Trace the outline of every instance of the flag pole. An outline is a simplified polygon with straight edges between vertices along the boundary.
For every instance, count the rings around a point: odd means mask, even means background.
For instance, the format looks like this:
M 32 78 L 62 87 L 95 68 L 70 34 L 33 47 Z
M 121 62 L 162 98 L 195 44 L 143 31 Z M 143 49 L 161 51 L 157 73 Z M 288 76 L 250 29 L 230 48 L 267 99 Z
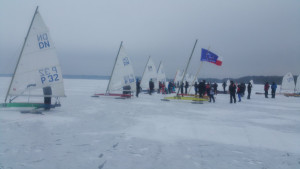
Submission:
M 203 66 L 204 62 L 202 61 L 201 61 L 201 57 L 200 59 L 201 62 L 197 72 L 195 77 L 191 85 L 195 83 L 193 82 L 195 82 L 197 78 L 199 73 L 200 73 L 200 71 Z M 192 87 L 190 88 L 189 89 L 188 94 L 189 94 Z M 210 45 L 207 50 L 210 51 Z

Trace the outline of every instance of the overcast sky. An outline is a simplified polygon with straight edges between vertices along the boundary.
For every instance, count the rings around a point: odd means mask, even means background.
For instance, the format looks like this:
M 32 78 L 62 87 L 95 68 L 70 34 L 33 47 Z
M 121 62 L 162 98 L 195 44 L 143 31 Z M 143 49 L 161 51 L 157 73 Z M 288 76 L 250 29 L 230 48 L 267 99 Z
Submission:
M 12 74 L 34 12 L 37 5 L 46 24 L 50 30 L 50 34 L 55 44 L 57 52 L 62 68 L 63 74 L 74 75 L 110 75 L 119 46 L 122 40 L 127 54 L 131 57 L 136 75 L 141 76 L 149 55 L 151 55 L 158 68 L 159 61 L 163 60 L 165 71 L 168 78 L 173 78 L 177 69 L 184 69 L 196 39 L 199 40 L 189 69 L 190 73 L 196 73 L 200 63 L 201 48 L 208 48 L 218 55 L 223 57 L 223 65 L 220 67 L 206 62 L 201 70 L 199 77 L 214 77 L 218 78 L 233 77 L 239 77 L 249 75 L 283 75 L 290 71 L 295 75 L 300 75 L 300 0 L 294 0 L 85 0 L 81 1 L 73 0 L 52 0 L 48 1 L 38 0 L 0 0 L 0 74 Z

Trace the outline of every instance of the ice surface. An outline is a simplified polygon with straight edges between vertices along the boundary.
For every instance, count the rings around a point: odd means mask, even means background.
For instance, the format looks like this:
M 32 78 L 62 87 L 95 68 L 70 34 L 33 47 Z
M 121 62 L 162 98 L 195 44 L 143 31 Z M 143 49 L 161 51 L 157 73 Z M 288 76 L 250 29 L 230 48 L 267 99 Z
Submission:
M 165 96 L 157 94 L 152 95 L 140 94 L 139 98 L 121 100 L 112 98 L 96 98 L 90 97 L 96 91 L 106 91 L 107 80 L 96 80 L 64 79 L 67 98 L 60 99 L 63 106 L 42 114 L 21 114 L 20 110 L 8 108 L 0 109 L 0 169 L 14 168 L 31 169 L 84 169 L 170 169 L 254 169 L 300 169 L 300 98 L 286 97 L 278 94 L 275 99 L 265 99 L 263 95 L 254 95 L 256 91 L 263 92 L 263 85 L 255 85 L 252 97 L 249 101 L 244 97 L 240 103 L 230 104 L 228 95 L 220 94 L 216 96 L 216 103 L 192 104 L 186 101 L 175 101 L 165 102 L 160 100 Z M 0 77 L 0 96 L 4 100 L 10 78 Z

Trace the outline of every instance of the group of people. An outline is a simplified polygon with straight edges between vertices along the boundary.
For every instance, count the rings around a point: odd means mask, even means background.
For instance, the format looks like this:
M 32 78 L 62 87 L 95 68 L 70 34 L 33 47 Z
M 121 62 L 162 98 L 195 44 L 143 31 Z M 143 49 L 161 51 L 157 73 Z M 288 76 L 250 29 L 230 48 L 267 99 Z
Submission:
M 275 98 L 276 88 L 277 90 L 277 85 L 274 81 L 271 86 L 271 92 L 272 98 Z M 268 98 L 268 93 L 270 86 L 268 82 L 266 82 L 264 86 L 265 96 L 265 98 Z
M 242 97 L 244 97 L 246 89 L 247 89 L 248 94 L 246 99 L 250 99 L 251 95 L 252 87 L 252 85 L 250 81 L 247 85 L 244 83 L 236 84 L 232 81 L 230 81 L 229 89 L 228 91 L 230 95 L 230 103 L 236 103 L 236 94 L 238 97 L 238 102 L 241 102 Z M 209 102 L 215 102 L 215 97 L 214 97 L 218 92 L 217 87 L 218 89 L 218 84 L 216 83 L 208 83 L 204 80 L 199 83 L 195 82 L 194 86 L 195 94 L 196 95 L 200 94 L 199 95 L 199 97 L 204 97 L 206 94 L 209 98 Z M 175 92 L 175 87 L 176 87 L 175 83 L 171 82 L 169 82 L 167 87 L 166 88 L 165 82 L 159 82 L 159 86 L 158 93 L 166 94 Z M 272 98 L 275 98 L 275 94 L 276 92 L 277 86 L 275 82 L 273 82 L 271 86 L 266 82 L 264 86 L 265 96 L 265 98 L 268 98 L 268 92 L 270 87 L 271 87 L 271 90 Z M 190 86 L 187 80 L 184 84 L 183 81 L 178 87 L 180 88 L 181 94 L 186 94 L 188 93 L 188 89 Z M 151 78 L 149 82 L 149 94 L 151 95 L 154 91 L 154 83 Z M 138 97 L 139 94 L 141 90 L 140 83 L 140 82 L 137 78 L 136 87 L 136 96 Z M 225 81 L 222 85 L 223 87 L 224 93 L 227 93 L 225 89 L 227 85 L 226 85 Z M 185 88 L 185 92 L 184 90 L 183 88 Z
M 246 86 L 245 83 L 241 83 L 236 85 L 233 81 L 231 81 L 229 86 L 230 102 L 231 103 L 236 103 L 236 95 L 237 93 L 238 97 L 239 100 L 237 101 L 241 102 L 241 98 L 245 95 Z M 249 82 L 247 86 L 247 90 L 248 94 L 247 99 L 250 99 L 252 88 L 252 84 Z M 225 83 L 224 81 L 223 85 Z
M 175 86 L 173 82 L 169 82 L 167 87 L 165 83 L 166 82 L 159 82 L 158 87 L 159 87 L 157 91 L 159 93 L 165 94 L 172 93 L 175 91 Z M 137 98 L 142 89 L 140 85 L 140 81 L 138 78 L 136 81 L 136 96 Z M 149 91 L 148 91 L 151 96 L 154 91 L 155 85 L 152 79 L 150 79 L 149 84 Z

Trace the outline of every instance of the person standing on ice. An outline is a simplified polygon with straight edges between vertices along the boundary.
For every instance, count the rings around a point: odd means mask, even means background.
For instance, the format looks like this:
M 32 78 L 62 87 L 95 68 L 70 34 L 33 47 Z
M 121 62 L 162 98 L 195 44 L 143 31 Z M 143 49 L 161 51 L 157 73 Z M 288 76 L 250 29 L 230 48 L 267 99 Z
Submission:
M 149 83 L 149 94 L 151 95 L 154 89 L 154 81 L 153 83 L 152 78 Z
M 181 94 L 183 94 L 183 87 L 184 85 L 182 81 L 180 85 Z
M 138 78 L 136 81 L 136 96 L 137 98 L 140 92 L 141 87 L 140 86 L 140 82 Z
M 195 95 L 197 95 L 198 91 L 198 85 L 196 81 L 194 84 Z
M 249 82 L 247 86 L 247 88 L 248 94 L 247 99 L 250 99 L 251 92 L 252 88 L 252 84 Z
M 227 85 L 226 84 L 224 81 L 222 85 L 223 86 L 224 94 L 226 93 L 225 89 Z
M 243 94 L 243 89 L 242 84 L 239 84 L 237 88 L 237 91 L 239 102 L 241 102 L 242 92 Z
M 214 90 L 215 95 L 217 95 L 217 91 L 218 85 L 219 84 L 215 83 L 211 86 L 213 86 L 215 91 Z
M 210 98 L 209 102 L 211 102 L 212 99 L 213 101 L 213 103 L 215 103 L 215 99 L 214 96 L 215 92 L 215 88 L 212 86 L 214 85 L 212 85 L 209 92 L 209 98 Z
M 245 93 L 246 87 L 245 83 L 241 83 L 240 85 L 241 89 L 240 88 L 241 92 L 241 97 L 245 97 L 244 96 Z
M 210 86 L 211 86 L 209 82 L 206 84 L 206 88 L 205 88 L 207 96 L 211 95 L 210 94 Z
M 275 98 L 276 88 L 277 90 L 277 85 L 274 81 L 271 86 L 271 90 L 272 98 Z
M 189 88 L 189 84 L 186 80 L 185 85 L 185 94 L 187 94 L 187 89 Z
M 231 81 L 230 84 L 229 88 L 230 98 L 230 103 L 232 103 L 233 99 L 235 104 L 236 102 L 236 87 L 233 81 Z
M 173 85 L 172 87 L 172 82 L 169 82 L 168 85 L 168 92 L 169 94 L 172 93 L 172 89 Z
M 268 91 L 270 86 L 268 82 L 266 82 L 264 86 L 265 96 L 265 98 L 268 98 Z

